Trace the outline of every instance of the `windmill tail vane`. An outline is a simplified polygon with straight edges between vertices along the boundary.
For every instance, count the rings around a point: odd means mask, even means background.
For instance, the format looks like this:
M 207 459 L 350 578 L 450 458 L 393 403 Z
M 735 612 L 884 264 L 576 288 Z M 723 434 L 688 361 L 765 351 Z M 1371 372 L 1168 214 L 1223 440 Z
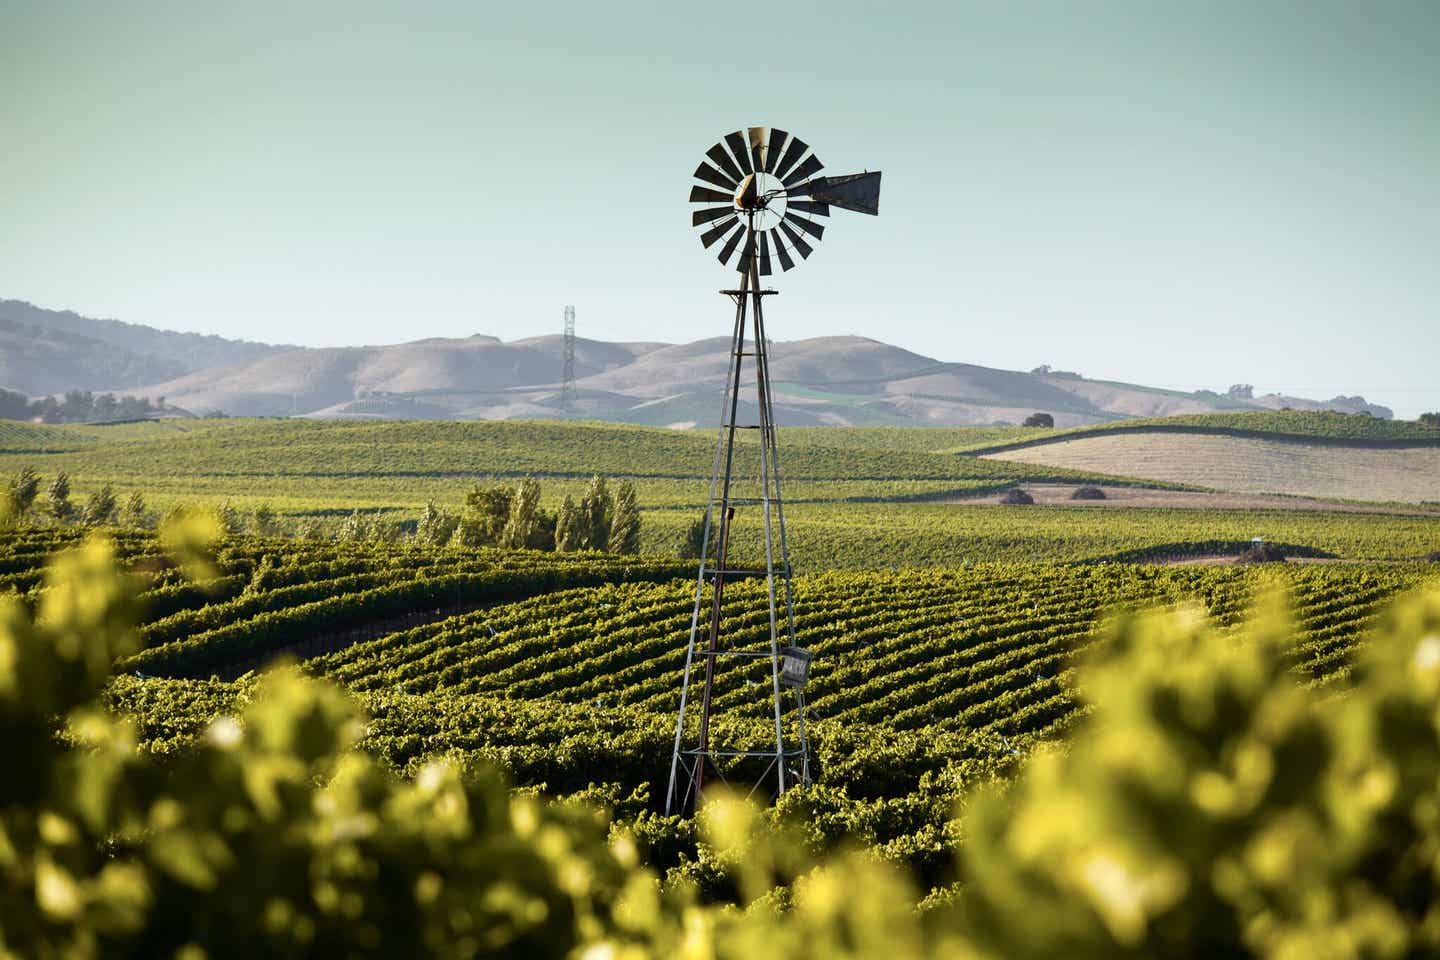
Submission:
M 824 166 L 807 143 L 783 130 L 759 126 L 729 133 L 711 147 L 694 172 L 689 201 L 700 206 L 691 213 L 704 249 L 718 248 L 719 262 L 740 272 L 739 288 L 720 291 L 733 301 L 735 310 L 689 636 L 684 663 L 665 811 L 668 815 L 696 808 L 708 777 L 775 796 L 812 780 L 805 724 L 805 690 L 813 653 L 797 644 L 792 599 L 792 571 L 786 531 L 763 300 L 777 291 L 762 288 L 760 278 L 772 274 L 774 260 L 786 272 L 808 259 L 823 236 L 832 207 L 876 216 L 879 208 L 880 171 L 825 177 Z M 764 579 L 769 626 L 759 636 L 726 620 L 724 610 L 726 583 Z M 734 528 L 741 520 L 739 506 L 759 521 L 754 539 L 763 545 L 763 562 L 732 557 Z M 768 728 L 740 737 L 734 723 L 726 723 L 724 735 L 740 742 L 720 743 L 711 716 L 721 707 Z M 757 685 L 748 671 L 758 664 L 768 666 L 768 703 L 744 705 L 738 699 Z M 742 370 L 749 358 L 755 391 L 754 402 L 741 406 Z M 759 444 L 736 444 L 737 430 L 758 430 Z M 743 457 L 758 454 L 758 472 L 736 464 L 737 448 Z M 686 718 L 692 704 L 692 683 L 700 683 L 698 718 Z M 738 488 L 753 484 L 753 496 Z

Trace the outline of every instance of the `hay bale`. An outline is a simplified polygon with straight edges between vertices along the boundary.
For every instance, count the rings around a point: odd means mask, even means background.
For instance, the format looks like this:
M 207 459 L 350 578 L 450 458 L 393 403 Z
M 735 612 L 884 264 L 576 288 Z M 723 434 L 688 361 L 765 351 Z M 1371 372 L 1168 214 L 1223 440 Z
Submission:
M 1075 489 L 1071 496 L 1071 500 L 1104 500 L 1108 498 L 1102 488 L 1094 486 L 1082 486 Z
M 1254 544 L 1235 558 L 1234 563 L 1239 564 L 1282 563 L 1287 562 L 1285 557 L 1276 545 L 1261 541 Z
M 1033 505 L 1035 501 L 1033 497 L 1027 492 L 1022 489 L 1016 488 L 1006 491 L 1002 494 L 999 500 L 1000 504 L 1015 505 Z

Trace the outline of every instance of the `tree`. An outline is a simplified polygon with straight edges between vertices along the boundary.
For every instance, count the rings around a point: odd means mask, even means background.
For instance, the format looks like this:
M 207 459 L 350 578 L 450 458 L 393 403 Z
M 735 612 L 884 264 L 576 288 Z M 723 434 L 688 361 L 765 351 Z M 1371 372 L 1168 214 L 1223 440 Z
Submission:
M 526 476 L 516 489 L 511 500 L 509 515 L 499 538 L 499 544 L 512 549 L 522 549 L 528 547 L 533 538 L 537 517 L 541 492 L 539 483 L 531 476 Z
M 29 400 L 25 394 L 3 389 L 0 389 L 0 419 L 23 420 L 28 418 L 30 414 Z
M 557 516 L 553 513 L 542 509 L 537 509 L 530 536 L 525 545 L 530 549 L 552 551 L 556 549 Z
M 496 545 L 500 542 L 511 512 L 513 496 L 511 489 L 497 485 L 482 487 L 477 484 L 466 494 L 464 511 L 454 536 L 458 544 L 471 547 Z
M 47 494 L 46 512 L 57 521 L 65 522 L 74 514 L 74 507 L 70 500 L 70 483 L 67 474 L 62 471 L 56 475 L 48 487 Z
M 138 491 L 132 493 L 128 499 L 121 515 L 121 521 L 124 525 L 144 529 L 150 525 L 150 517 L 143 497 Z
M 617 485 L 614 510 L 608 534 L 608 546 L 613 552 L 621 554 L 638 554 L 640 543 L 640 519 L 636 498 L 636 492 L 632 482 L 625 480 Z
M 579 511 L 581 518 L 582 541 L 579 548 L 601 551 L 607 550 L 609 546 L 610 521 L 614 511 L 614 501 L 602 476 L 594 474 L 580 502 Z
M 273 536 L 280 532 L 279 522 L 275 512 L 268 503 L 264 503 L 254 509 L 253 516 L 253 529 L 256 534 L 263 536 Z
M 91 494 L 82 513 L 82 524 L 88 527 L 102 526 L 109 523 L 113 520 L 118 506 L 118 502 L 112 486 L 108 482 Z
M 451 541 L 460 518 L 439 508 L 432 502 L 428 502 L 422 515 L 416 526 L 415 539 L 420 542 L 432 546 L 443 546 Z
M 1024 420 L 1023 426 L 1028 427 L 1033 427 L 1054 428 L 1054 419 L 1052 415 L 1044 412 L 1035 412 Z
M 243 532 L 245 521 L 243 515 L 227 500 L 216 510 L 216 515 L 226 535 L 235 535 Z
M 1433 428 L 1440 429 L 1440 412 L 1428 412 L 1420 415 L 1418 422 L 1423 425 Z
M 567 494 L 563 501 L 556 520 L 555 541 L 555 550 L 563 552 L 571 552 L 581 549 L 584 536 L 581 512 L 571 497 Z
M 1249 384 L 1233 384 L 1228 388 L 1226 396 L 1232 399 L 1237 399 L 1248 400 L 1253 399 L 1254 389 L 1253 385 Z
M 17 519 L 23 518 L 33 505 L 38 495 L 40 484 L 39 476 L 33 468 L 27 465 L 21 469 L 9 483 L 8 488 L 12 507 L 15 511 Z

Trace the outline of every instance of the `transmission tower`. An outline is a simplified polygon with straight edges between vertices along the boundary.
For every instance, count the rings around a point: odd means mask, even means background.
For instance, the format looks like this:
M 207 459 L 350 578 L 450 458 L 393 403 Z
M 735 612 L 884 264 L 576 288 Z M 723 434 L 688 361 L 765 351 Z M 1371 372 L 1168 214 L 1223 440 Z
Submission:
M 562 385 L 560 400 L 561 410 L 568 415 L 574 415 L 576 405 L 575 364 L 575 309 L 573 305 L 567 305 L 564 310 L 563 366 Z

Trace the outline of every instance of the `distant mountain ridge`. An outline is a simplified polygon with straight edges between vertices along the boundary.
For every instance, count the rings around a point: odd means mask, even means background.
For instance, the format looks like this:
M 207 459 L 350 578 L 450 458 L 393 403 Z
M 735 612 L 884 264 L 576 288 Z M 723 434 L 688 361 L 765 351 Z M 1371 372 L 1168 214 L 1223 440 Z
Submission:
M 116 320 L 88 318 L 70 311 L 47 310 L 23 301 L 0 299 L 0 387 L 35 396 L 74 390 L 125 390 L 141 387 L 209 367 L 250 362 L 287 348 L 208 335 L 167 331 Z
M 41 309 L 20 301 L 0 299 L 0 387 L 35 395 L 74 389 L 117 390 L 167 400 L 167 405 L 201 413 L 219 410 L 231 415 L 414 419 L 561 418 L 562 337 L 554 335 L 505 342 L 495 337 L 435 338 L 394 345 L 329 348 L 286 347 L 173 332 Z M 1389 418 L 1392 412 L 1355 397 L 1323 402 L 1274 395 L 1259 397 L 1190 393 L 1095 380 L 1043 367 L 1029 373 L 942 361 L 865 337 L 839 336 L 774 343 L 771 364 L 777 419 L 786 425 L 960 425 L 1018 423 L 1034 411 L 1050 413 L 1059 427 L 1174 414 L 1288 408 L 1303 410 L 1338 409 Z M 712 338 L 684 344 L 617 343 L 580 339 L 576 342 L 577 417 L 654 425 L 709 425 L 718 421 L 718 395 L 726 379 L 729 340 Z

